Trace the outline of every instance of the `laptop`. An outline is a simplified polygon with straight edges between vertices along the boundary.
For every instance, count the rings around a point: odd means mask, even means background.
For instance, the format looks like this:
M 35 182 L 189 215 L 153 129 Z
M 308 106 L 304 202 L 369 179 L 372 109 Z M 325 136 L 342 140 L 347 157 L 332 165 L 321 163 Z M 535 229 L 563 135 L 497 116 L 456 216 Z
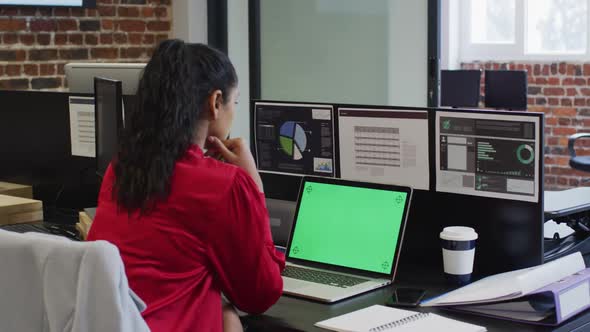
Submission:
M 291 232 L 293 219 L 295 213 L 296 203 L 292 201 L 274 199 L 266 198 L 266 204 L 269 215 L 271 229 L 271 233 L 274 244 L 280 249 L 285 250 Z
M 284 289 L 285 294 L 331 303 L 391 284 L 394 279 L 399 259 L 405 226 L 412 194 L 412 188 L 408 187 L 350 181 L 340 179 L 303 177 L 298 197 L 296 210 L 291 232 L 286 251 L 287 265 L 283 273 Z

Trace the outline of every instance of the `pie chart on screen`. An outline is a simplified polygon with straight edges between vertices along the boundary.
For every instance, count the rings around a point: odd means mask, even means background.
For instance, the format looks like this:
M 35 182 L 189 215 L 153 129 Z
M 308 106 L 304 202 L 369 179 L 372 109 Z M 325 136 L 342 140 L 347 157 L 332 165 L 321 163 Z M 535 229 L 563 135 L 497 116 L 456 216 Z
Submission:
M 307 141 L 307 137 L 303 128 L 297 123 L 293 121 L 287 121 L 282 124 L 279 131 L 280 135 L 279 140 L 281 150 L 290 158 L 294 160 L 299 160 L 303 159 L 303 150 L 304 152 L 306 147 Z

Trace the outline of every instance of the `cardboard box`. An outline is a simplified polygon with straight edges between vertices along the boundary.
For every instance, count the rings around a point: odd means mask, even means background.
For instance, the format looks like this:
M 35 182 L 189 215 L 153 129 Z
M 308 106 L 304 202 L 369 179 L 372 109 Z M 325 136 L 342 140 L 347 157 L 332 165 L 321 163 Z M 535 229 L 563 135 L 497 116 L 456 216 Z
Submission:
M 14 214 L 0 216 L 0 225 L 7 225 L 11 224 L 24 223 L 39 222 L 43 221 L 43 210 L 38 210 L 38 211 L 18 213 Z
M 43 220 L 43 206 L 42 201 L 14 196 L 4 195 L 0 195 L 0 225 L 35 222 Z
M 0 194 L 20 197 L 32 199 L 33 197 L 33 193 L 32 186 L 13 183 L 5 182 L 0 182 Z
M 79 214 L 79 221 L 76 225 L 76 228 L 80 234 L 80 237 L 85 241 L 87 238 L 87 236 L 92 224 L 92 218 L 84 211 L 80 211 Z

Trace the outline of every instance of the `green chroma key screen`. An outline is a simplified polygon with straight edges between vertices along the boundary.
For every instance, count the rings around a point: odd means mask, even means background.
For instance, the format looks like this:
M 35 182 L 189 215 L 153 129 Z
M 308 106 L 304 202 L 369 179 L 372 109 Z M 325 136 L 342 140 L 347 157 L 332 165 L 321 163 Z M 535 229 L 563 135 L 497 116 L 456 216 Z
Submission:
M 391 273 L 396 248 L 404 215 L 404 208 L 408 193 L 401 192 L 323 183 L 306 182 L 302 196 L 288 257 L 381 273 Z

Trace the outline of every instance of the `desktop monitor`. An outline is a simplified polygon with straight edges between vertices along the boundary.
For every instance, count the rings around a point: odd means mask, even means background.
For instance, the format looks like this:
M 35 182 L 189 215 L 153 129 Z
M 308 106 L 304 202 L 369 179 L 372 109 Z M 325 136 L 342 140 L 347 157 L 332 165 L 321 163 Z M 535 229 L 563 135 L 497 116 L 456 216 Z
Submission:
M 492 274 L 532 266 L 543 262 L 543 146 L 544 118 L 543 113 L 478 110 L 460 110 L 438 109 L 435 116 L 434 144 L 435 152 L 436 202 L 434 208 L 440 216 L 438 232 L 446 226 L 472 226 L 479 235 L 477 245 L 475 263 L 480 274 Z M 438 237 L 437 232 L 432 238 Z
M 117 152 L 119 132 L 123 127 L 122 94 L 122 90 L 121 81 L 95 77 L 94 81 L 95 99 L 95 139 L 96 157 L 97 173 L 102 176 L 106 171 L 109 164 Z
M 495 70 L 485 70 L 485 107 L 492 108 L 514 110 L 527 110 L 527 71 Z
M 82 158 L 72 155 L 71 146 L 69 99 L 81 95 L 73 95 L 65 92 L 45 91 L 21 91 L 1 90 L 0 95 L 0 160 L 0 181 L 12 182 L 32 185 L 34 198 L 44 202 L 44 221 L 62 223 L 77 222 L 77 213 L 74 221 L 73 215 L 66 208 L 81 208 L 96 205 L 97 179 L 94 175 L 95 163 L 94 158 Z M 91 104 L 90 112 L 92 116 L 90 120 L 94 123 L 93 106 Z M 91 146 L 94 150 L 94 141 Z
M 533 202 L 538 202 L 542 193 L 539 185 L 542 181 L 541 170 L 543 151 L 540 129 L 543 121 L 537 114 L 529 115 L 525 113 L 521 115 L 507 112 L 495 113 L 449 112 L 439 111 L 436 115 L 435 123 L 436 165 L 437 191 L 477 196 Z
M 340 175 L 342 179 L 388 184 L 404 185 L 423 190 L 429 190 L 430 182 L 428 128 L 428 109 L 364 106 L 355 107 L 349 106 L 342 106 L 337 108 L 338 118 L 338 132 L 339 142 L 338 146 L 340 162 Z
M 94 77 L 101 77 L 122 81 L 122 91 L 123 95 L 135 95 L 146 63 L 69 63 L 65 65 L 65 71 L 70 93 L 94 93 L 93 89 Z
M 441 70 L 441 106 L 458 107 L 479 107 L 480 93 L 481 70 Z
M 287 103 L 278 102 L 253 102 L 254 141 L 254 149 L 258 168 L 263 173 L 285 174 L 299 176 L 310 175 L 328 177 L 335 177 L 334 109 L 333 105 L 321 104 Z

